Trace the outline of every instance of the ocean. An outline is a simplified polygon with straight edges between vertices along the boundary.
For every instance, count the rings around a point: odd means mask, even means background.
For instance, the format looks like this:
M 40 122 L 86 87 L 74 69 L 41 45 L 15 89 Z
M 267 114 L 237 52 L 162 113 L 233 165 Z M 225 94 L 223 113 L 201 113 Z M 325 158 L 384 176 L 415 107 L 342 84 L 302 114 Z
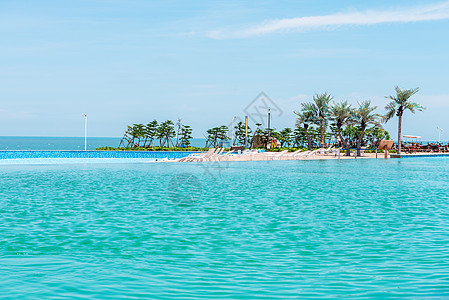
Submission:
M 84 150 L 84 137 L 38 137 L 16 136 L 0 136 L 0 150 Z M 108 146 L 111 147 L 117 147 L 120 145 L 121 137 L 88 137 L 87 142 L 87 150 L 95 150 L 96 148 Z M 205 139 L 199 138 L 191 139 L 192 146 L 201 147 L 205 147 Z

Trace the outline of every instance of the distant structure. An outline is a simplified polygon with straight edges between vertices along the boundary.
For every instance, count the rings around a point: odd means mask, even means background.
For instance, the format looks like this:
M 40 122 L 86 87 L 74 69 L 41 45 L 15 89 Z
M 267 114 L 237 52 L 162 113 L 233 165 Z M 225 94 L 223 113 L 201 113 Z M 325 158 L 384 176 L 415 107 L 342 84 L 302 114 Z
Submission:
M 281 147 L 281 143 L 274 137 L 270 136 L 269 138 L 269 142 L 265 144 L 266 138 L 265 136 L 265 141 L 259 136 L 261 135 L 254 135 L 252 139 L 251 140 L 251 148 L 269 148 L 267 149 L 274 148 L 279 148 Z

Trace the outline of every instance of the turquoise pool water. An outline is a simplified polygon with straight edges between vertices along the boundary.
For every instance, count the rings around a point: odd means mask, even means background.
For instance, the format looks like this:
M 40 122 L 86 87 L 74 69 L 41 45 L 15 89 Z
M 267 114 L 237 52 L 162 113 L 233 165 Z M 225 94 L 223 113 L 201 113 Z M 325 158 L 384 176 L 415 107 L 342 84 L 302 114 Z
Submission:
M 44 151 L 40 150 L 36 151 L 4 151 L 0 150 L 0 165 L 20 164 L 24 164 L 28 165 L 33 164 L 63 164 L 74 163 L 78 164 L 87 163 L 141 163 L 166 160 L 172 160 L 185 157 L 194 152 L 184 151 L 58 151 Z
M 233 299 L 388 298 L 449 299 L 449 160 L 445 158 L 414 159 L 408 158 L 395 160 L 289 161 L 214 163 L 92 164 L 4 165 L 0 166 L 0 297 L 11 299 L 45 299 L 49 298 L 90 299 L 146 298 L 151 299 Z

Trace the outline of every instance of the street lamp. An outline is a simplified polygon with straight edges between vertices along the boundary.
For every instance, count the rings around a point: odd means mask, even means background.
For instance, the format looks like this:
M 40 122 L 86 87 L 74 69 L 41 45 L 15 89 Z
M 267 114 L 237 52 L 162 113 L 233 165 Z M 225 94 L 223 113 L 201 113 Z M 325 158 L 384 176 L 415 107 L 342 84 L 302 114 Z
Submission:
M 444 130 L 438 126 L 437 128 L 439 133 L 438 144 L 440 144 L 441 132 Z
M 247 148 L 248 140 L 248 116 L 245 116 L 245 143 L 244 147 L 245 149 Z
M 272 109 L 268 108 L 268 143 L 267 148 L 269 149 L 271 148 L 270 135 L 270 128 L 271 114 L 271 110 Z
M 85 121 L 84 132 L 85 130 L 85 139 L 84 143 L 85 141 L 84 149 L 86 152 L 87 148 L 87 115 L 88 114 L 84 113 L 81 115 L 84 117 Z
M 234 121 L 236 117 L 235 116 L 232 118 L 231 131 L 231 147 L 233 146 L 234 136 Z

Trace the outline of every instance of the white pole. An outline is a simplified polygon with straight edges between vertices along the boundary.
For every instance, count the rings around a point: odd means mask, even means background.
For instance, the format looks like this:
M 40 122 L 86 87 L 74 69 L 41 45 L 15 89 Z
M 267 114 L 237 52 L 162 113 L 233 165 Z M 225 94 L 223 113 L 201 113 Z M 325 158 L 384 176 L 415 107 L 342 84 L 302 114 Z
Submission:
M 235 115 L 232 119 L 232 123 L 231 127 L 232 125 L 231 132 L 231 147 L 233 146 L 234 134 L 234 125 Z
M 84 113 L 82 115 L 85 119 L 85 127 L 84 125 L 85 133 L 84 149 L 86 152 L 87 148 L 87 115 L 88 114 Z
M 270 149 L 271 148 L 270 135 L 270 127 L 271 111 L 269 107 L 268 110 L 268 140 L 267 149 Z
M 441 132 L 444 130 L 438 126 L 437 129 L 438 127 L 439 137 L 438 141 L 439 145 L 440 143 L 441 137 L 440 139 L 441 135 Z

